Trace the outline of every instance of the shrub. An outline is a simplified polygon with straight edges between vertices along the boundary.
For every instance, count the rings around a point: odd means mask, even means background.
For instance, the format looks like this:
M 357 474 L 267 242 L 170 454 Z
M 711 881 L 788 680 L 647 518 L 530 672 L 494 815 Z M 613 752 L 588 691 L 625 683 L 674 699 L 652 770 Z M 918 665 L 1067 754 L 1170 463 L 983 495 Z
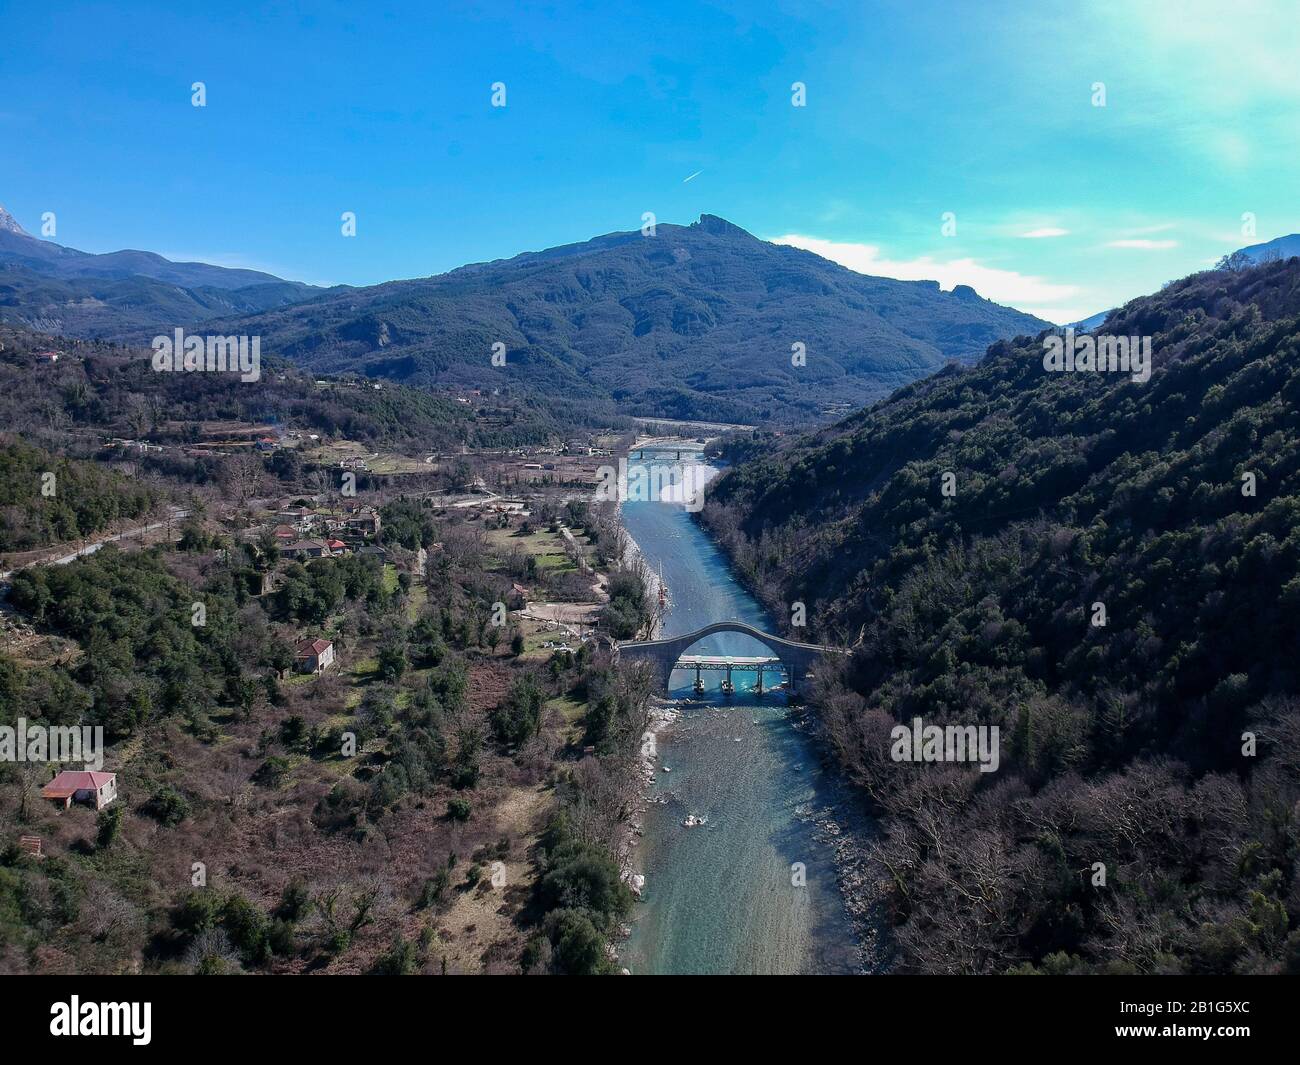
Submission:
M 291 764 L 287 758 L 280 756 L 272 756 L 266 759 L 253 775 L 253 781 L 268 787 L 278 786 L 289 772 Z
M 416 906 L 421 909 L 425 909 L 438 906 L 443 902 L 451 882 L 451 878 L 448 869 L 444 867 L 439 869 L 432 878 L 425 880 Z
M 100 811 L 97 818 L 97 843 L 100 848 L 108 848 L 119 835 L 123 818 L 123 810 L 121 805 L 107 807 Z
M 178 930 L 193 936 L 209 931 L 216 926 L 221 911 L 221 900 L 216 894 L 206 889 L 193 889 L 182 899 L 173 916 L 173 924 Z
M 190 815 L 191 809 L 189 802 L 179 791 L 169 785 L 164 784 L 156 788 L 141 808 L 145 813 L 154 818 L 162 824 L 173 827 L 179 824 Z
M 248 900 L 238 893 L 231 893 L 221 911 L 221 923 L 229 935 L 232 943 L 240 952 L 246 962 L 252 964 L 259 964 L 265 961 L 269 952 L 269 930 L 267 917 Z
M 596 975 L 609 968 L 605 952 L 605 940 L 586 914 L 576 910 L 562 909 L 547 915 L 546 930 L 552 950 L 551 965 L 553 971 L 566 975 Z
M 291 923 L 295 923 L 301 920 L 309 914 L 313 906 L 312 899 L 305 885 L 298 881 L 293 881 L 283 889 L 280 901 L 275 911 L 277 917 Z
M 417 958 L 415 944 L 396 935 L 389 951 L 385 952 L 376 960 L 372 972 L 376 975 L 410 975 L 417 971 Z

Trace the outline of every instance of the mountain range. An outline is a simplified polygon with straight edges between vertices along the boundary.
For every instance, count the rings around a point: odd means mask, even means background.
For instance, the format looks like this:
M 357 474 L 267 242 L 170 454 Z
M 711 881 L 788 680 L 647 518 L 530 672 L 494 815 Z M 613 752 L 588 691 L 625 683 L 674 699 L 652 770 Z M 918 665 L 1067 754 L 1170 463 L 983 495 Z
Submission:
M 184 327 L 219 315 L 246 314 L 302 300 L 326 290 L 254 270 L 222 267 L 199 262 L 176 262 L 149 251 L 125 250 L 102 254 L 87 253 L 32 236 L 0 206 L 0 319 L 10 324 L 75 337 L 141 341 L 159 333 L 167 322 Z
M 1240 249 L 1240 253 L 1249 258 L 1252 262 L 1260 263 L 1300 256 L 1300 234 L 1288 234 L 1266 242 L 1248 246 Z
M 237 289 L 264 284 L 291 285 L 305 295 L 321 290 L 298 282 L 288 282 L 271 274 L 253 270 L 222 267 L 200 262 L 175 262 L 149 251 L 125 250 L 102 254 L 87 253 L 34 237 L 0 206 L 0 262 L 29 269 L 35 272 L 66 280 L 87 278 L 114 279 L 141 277 L 189 288 Z
M 1038 333 L 1050 323 L 982 298 L 966 285 L 943 292 L 936 281 L 904 281 L 860 274 L 804 250 L 764 242 L 726 220 L 707 214 L 691 225 L 659 224 L 650 233 L 620 232 L 507 259 L 470 265 L 436 276 L 358 287 L 319 288 L 257 271 L 170 260 L 151 252 L 130 250 L 95 255 L 34 238 L 0 207 L 0 321 L 50 333 L 142 343 L 178 328 L 261 336 L 263 353 L 283 355 L 314 372 L 354 371 L 419 387 L 491 389 L 579 402 L 590 409 L 660 417 L 780 425 L 820 422 L 881 398 L 951 362 L 970 364 L 997 340 Z M 1241 249 L 1253 261 L 1286 257 L 1300 249 L 1300 235 Z M 1076 325 L 1082 329 L 1101 325 L 1105 312 Z
M 265 346 L 309 366 L 331 371 L 344 368 L 431 385 L 518 386 L 612 403 L 630 414 L 726 421 L 818 419 L 825 408 L 870 401 L 951 361 L 970 362 L 997 338 L 1041 331 L 1048 323 L 986 300 L 964 285 L 944 293 L 936 282 L 911 282 L 861 275 L 806 251 L 765 242 L 717 216 L 705 215 L 689 226 L 660 224 L 649 237 L 636 230 L 451 271 L 444 275 L 328 294 L 305 303 L 223 323 L 232 332 L 259 332 Z M 494 345 L 504 345 L 505 366 L 493 366 L 490 356 Z
M 419 386 L 517 389 L 634 414 L 727 421 L 795 423 L 876 399 L 953 361 L 971 362 L 997 339 L 1042 331 L 1049 323 L 982 298 L 966 285 L 944 292 L 937 282 L 896 280 L 858 274 L 807 251 L 771 244 L 714 215 L 687 226 L 660 224 L 649 237 L 636 230 L 459 269 L 437 276 L 357 288 L 319 289 L 252 271 L 172 261 L 133 250 L 95 256 L 35 239 L 4 214 L 0 219 L 0 320 L 53 333 L 141 342 L 179 326 L 262 336 L 262 352 L 284 355 L 314 371 L 354 370 Z M 493 351 L 504 352 L 504 365 L 493 365 Z

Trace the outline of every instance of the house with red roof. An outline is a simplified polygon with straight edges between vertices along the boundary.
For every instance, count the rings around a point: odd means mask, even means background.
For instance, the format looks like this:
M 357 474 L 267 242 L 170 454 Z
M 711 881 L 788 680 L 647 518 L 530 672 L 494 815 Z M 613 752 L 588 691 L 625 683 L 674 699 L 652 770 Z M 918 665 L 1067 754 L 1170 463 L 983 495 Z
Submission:
M 42 797 L 67 809 L 72 802 L 84 803 L 100 809 L 112 802 L 117 797 L 115 773 L 64 770 L 56 775 L 42 790 Z
M 298 671 L 305 673 L 321 673 L 334 662 L 334 649 L 331 641 L 319 638 L 309 640 L 305 639 L 297 644 L 295 660 Z

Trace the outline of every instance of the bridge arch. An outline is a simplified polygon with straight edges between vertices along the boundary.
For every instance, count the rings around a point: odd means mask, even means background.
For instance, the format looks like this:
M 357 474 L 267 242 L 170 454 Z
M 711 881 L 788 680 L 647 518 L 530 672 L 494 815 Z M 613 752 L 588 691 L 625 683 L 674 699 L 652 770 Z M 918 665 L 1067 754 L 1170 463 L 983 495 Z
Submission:
M 729 632 L 749 636 L 765 646 L 786 668 L 792 692 L 820 657 L 828 653 L 846 653 L 837 648 L 788 640 L 739 621 L 719 621 L 703 627 L 693 632 L 656 640 L 623 642 L 616 645 L 616 655 L 620 659 L 645 661 L 649 663 L 661 691 L 668 691 L 671 672 L 680 658 L 695 644 L 711 635 Z

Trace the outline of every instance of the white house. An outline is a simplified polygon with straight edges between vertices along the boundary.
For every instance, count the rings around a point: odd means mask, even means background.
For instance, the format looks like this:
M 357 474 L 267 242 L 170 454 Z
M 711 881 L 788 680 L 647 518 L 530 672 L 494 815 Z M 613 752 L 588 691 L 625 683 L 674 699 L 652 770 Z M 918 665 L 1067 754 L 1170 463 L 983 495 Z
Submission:
M 298 643 L 296 654 L 296 664 L 299 671 L 306 673 L 321 673 L 334 662 L 334 651 L 332 642 L 321 638 L 312 640 L 303 640 Z
M 42 788 L 42 797 L 66 808 L 74 801 L 91 805 L 100 809 L 112 802 L 116 797 L 116 774 L 103 772 L 63 770 Z

